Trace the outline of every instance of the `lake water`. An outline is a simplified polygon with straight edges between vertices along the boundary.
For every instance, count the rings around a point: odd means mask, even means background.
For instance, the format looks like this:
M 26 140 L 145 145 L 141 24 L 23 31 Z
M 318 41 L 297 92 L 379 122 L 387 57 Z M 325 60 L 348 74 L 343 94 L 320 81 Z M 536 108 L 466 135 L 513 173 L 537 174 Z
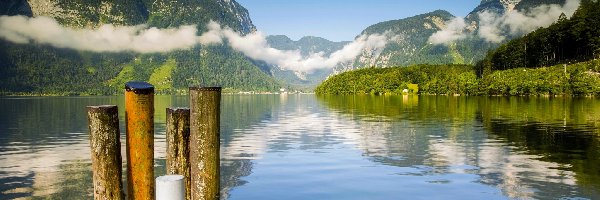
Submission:
M 296 95 L 224 95 L 222 104 L 221 163 L 222 195 L 224 199 L 561 199 L 600 199 L 600 100 L 588 98 L 465 97 L 427 96 L 334 96 Z M 92 193 L 91 166 L 85 105 L 115 104 L 119 106 L 121 130 L 124 131 L 124 96 L 113 97 L 0 97 L 0 199 L 29 198 L 78 199 L 90 198 Z M 171 106 L 187 106 L 188 96 L 156 96 L 155 175 L 165 174 L 165 108 Z

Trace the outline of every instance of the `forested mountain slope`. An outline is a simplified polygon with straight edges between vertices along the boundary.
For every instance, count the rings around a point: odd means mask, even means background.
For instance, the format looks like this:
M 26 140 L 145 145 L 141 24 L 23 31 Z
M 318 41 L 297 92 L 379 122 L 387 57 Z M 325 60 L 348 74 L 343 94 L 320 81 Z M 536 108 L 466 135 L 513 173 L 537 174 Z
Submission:
M 188 86 L 197 85 L 218 86 L 243 90 L 274 90 L 280 87 L 281 83 L 272 78 L 269 69 L 261 69 L 245 56 L 225 45 L 202 46 L 198 45 L 190 49 L 170 52 L 145 54 L 129 52 L 113 53 L 99 53 L 57 48 L 41 44 L 16 44 L 0 39 L 0 81 L 0 93 L 9 94 L 19 93 L 30 94 L 120 94 L 124 82 L 132 80 L 149 81 L 156 86 L 158 92 L 174 92 L 178 90 L 185 91 Z M 103 24 L 124 25 L 132 25 L 145 24 L 149 27 L 166 28 L 173 28 L 185 25 L 196 25 L 199 34 L 207 30 L 206 24 L 212 20 L 241 34 L 246 34 L 256 30 L 249 17 L 247 10 L 233 0 L 207 0 L 181 1 L 159 0 L 139 0 L 121 1 L 117 3 L 97 0 L 56 1 L 52 0 L 5 0 L 0 3 L 0 15 L 24 15 L 32 17 L 43 16 L 51 17 L 66 27 L 93 29 Z

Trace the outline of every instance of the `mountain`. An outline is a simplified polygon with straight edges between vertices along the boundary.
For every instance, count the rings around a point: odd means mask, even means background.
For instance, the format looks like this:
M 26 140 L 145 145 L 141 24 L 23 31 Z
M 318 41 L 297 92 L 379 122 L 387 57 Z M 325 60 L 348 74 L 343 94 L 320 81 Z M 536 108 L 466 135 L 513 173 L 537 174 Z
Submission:
M 63 95 L 78 94 L 110 94 L 121 93 L 124 82 L 132 80 L 148 81 L 155 85 L 158 93 L 186 92 L 187 87 L 197 85 L 218 86 L 241 90 L 276 90 L 283 84 L 273 78 L 269 69 L 260 67 L 241 53 L 232 49 L 226 45 L 196 46 L 188 50 L 180 50 L 167 53 L 157 53 L 145 54 L 129 52 L 117 53 L 98 53 L 59 48 L 41 44 L 16 44 L 0 39 L 0 90 L 0 94 L 59 94 Z M 241 34 L 248 34 L 256 30 L 249 17 L 248 11 L 234 0 L 205 0 L 183 1 L 159 0 L 131 0 L 118 2 L 90 0 L 62 1 L 48 0 L 2 0 L 0 4 L 0 15 L 48 16 L 55 19 L 63 26 L 75 28 L 96 28 L 103 24 L 126 25 L 134 25 L 145 24 L 150 27 L 165 28 L 172 28 L 184 25 L 195 25 L 200 33 L 207 31 L 207 23 L 212 20 Z
M 333 42 L 320 37 L 308 36 L 303 37 L 297 41 L 294 41 L 288 37 L 283 35 L 271 35 L 266 38 L 268 45 L 276 49 L 283 50 L 288 50 L 299 51 L 301 55 L 306 57 L 313 53 L 323 52 L 325 56 L 327 56 L 336 51 L 342 49 L 345 45 L 351 43 L 347 41 Z M 306 73 L 295 72 L 291 70 L 284 70 L 276 66 L 269 66 L 274 77 L 293 86 L 302 87 L 310 87 L 314 86 L 322 81 L 333 72 L 332 69 L 327 69 L 317 70 L 308 74 Z
M 501 14 L 507 12 L 505 11 L 510 11 L 515 9 L 515 7 L 523 0 L 482 0 L 481 2 L 469 15 L 480 12 L 485 11 L 489 11 Z
M 271 66 L 273 75 L 279 79 L 289 83 L 300 85 L 313 85 L 320 82 L 332 74 L 335 74 L 353 69 L 371 66 L 379 66 L 384 67 L 401 65 L 403 66 L 412 64 L 429 63 L 441 64 L 442 63 L 464 63 L 464 59 L 459 51 L 463 46 L 454 45 L 449 47 L 441 45 L 433 45 L 428 42 L 429 37 L 434 33 L 444 28 L 447 21 L 455 17 L 447 11 L 439 10 L 436 11 L 404 19 L 387 21 L 375 24 L 370 26 L 360 33 L 360 35 L 381 34 L 394 35 L 392 39 L 379 54 L 366 50 L 355 60 L 348 63 L 342 63 L 331 69 L 320 70 L 316 72 L 308 74 L 303 74 L 287 70 L 283 71 L 276 66 Z M 266 39 L 271 47 L 282 50 L 299 50 L 305 57 L 310 53 L 319 52 L 323 52 L 328 55 L 337 50 L 342 49 L 344 45 L 351 43 L 349 42 L 341 42 L 337 43 L 316 37 L 304 37 L 298 41 L 294 41 L 285 36 L 277 35 L 279 36 L 270 36 Z
M 301 73 L 283 69 L 258 60 L 253 60 L 226 45 L 196 46 L 187 50 L 179 50 L 167 53 L 97 53 L 54 47 L 42 44 L 16 44 L 0 39 L 0 94 L 110 94 L 121 93 L 124 82 L 131 80 L 148 81 L 156 86 L 158 93 L 184 92 L 191 85 L 215 85 L 238 90 L 275 90 L 283 85 L 307 87 L 315 85 L 330 75 L 353 69 L 374 66 L 385 67 L 418 64 L 474 64 L 485 57 L 487 51 L 499 46 L 499 43 L 490 42 L 478 37 L 469 37 L 443 45 L 430 43 L 429 39 L 431 35 L 452 25 L 447 22 L 456 17 L 446 11 L 439 10 L 403 19 L 382 22 L 368 27 L 360 34 L 384 34 L 390 36 L 390 41 L 382 50 L 366 50 L 353 61 L 342 63 L 332 69 L 319 70 L 309 73 Z M 116 3 L 112 1 L 87 0 L 60 1 L 56 0 L 2 0 L 0 4 L 0 15 L 50 16 L 64 26 L 74 28 L 97 28 L 103 24 L 125 25 L 129 26 L 144 24 L 149 27 L 174 28 L 184 25 L 195 25 L 200 34 L 208 30 L 206 25 L 212 20 L 243 35 L 254 32 L 256 28 L 252 23 L 247 10 L 233 0 L 187 0 L 183 1 L 161 0 L 129 0 Z M 481 21 L 478 14 L 485 12 L 500 14 L 516 11 L 526 11 L 544 4 L 565 4 L 566 0 L 483 0 L 464 20 L 467 26 L 465 31 L 471 35 L 480 33 Z M 311 53 L 322 52 L 327 55 L 342 48 L 347 42 L 333 42 L 317 37 L 307 37 L 294 41 L 284 36 L 270 36 L 266 39 L 271 47 L 284 50 L 296 50 L 306 56 Z M 504 41 L 521 35 L 505 37 Z
M 480 49 L 488 47 L 490 45 L 479 41 L 470 41 L 462 43 L 454 43 L 450 45 L 439 45 L 433 44 L 428 41 L 430 36 L 439 31 L 447 27 L 447 22 L 455 17 L 449 12 L 442 10 L 438 10 L 431 12 L 403 19 L 387 21 L 375 24 L 366 28 L 361 34 L 385 34 L 394 36 L 384 48 L 379 55 L 373 55 L 370 51 L 365 51 L 356 59 L 352 63 L 335 67 L 336 73 L 358 68 L 374 66 L 382 67 L 401 66 L 406 66 L 416 64 L 443 64 L 447 63 L 466 64 L 472 64 L 476 62 L 478 54 L 484 55 L 485 51 L 479 53 Z
M 570 19 L 563 13 L 557 21 L 545 28 L 540 28 L 522 37 L 513 39 L 488 52 L 484 59 L 474 66 L 468 65 L 414 65 L 406 67 L 368 68 L 341 73 L 330 78 L 325 81 L 314 90 L 318 94 L 400 94 L 404 93 L 439 94 L 494 95 L 517 96 L 552 96 L 556 95 L 579 96 L 596 96 L 600 95 L 600 50 L 600 1 L 584 0 Z
M 385 47 L 379 56 L 375 57 L 369 52 L 365 52 L 355 61 L 353 66 L 357 67 L 368 66 L 380 66 L 385 67 L 393 65 L 405 65 L 421 63 L 447 63 L 451 62 L 462 63 L 463 58 L 457 56 L 453 57 L 451 53 L 456 51 L 456 49 L 438 45 L 433 45 L 429 44 L 428 40 L 431 35 L 445 27 L 445 22 L 455 17 L 447 11 L 439 10 L 432 12 L 398 20 L 394 20 L 378 23 L 367 27 L 360 35 L 381 34 L 387 33 L 394 36 L 390 42 Z
M 382 67 L 399 66 L 406 66 L 416 64 L 445 64 L 449 63 L 460 64 L 473 64 L 485 57 L 486 52 L 499 46 L 499 44 L 487 41 L 481 38 L 475 37 L 468 37 L 445 45 L 433 44 L 428 41 L 429 37 L 448 26 L 448 21 L 456 17 L 446 11 L 442 10 L 436 11 L 403 19 L 387 21 L 375 24 L 366 28 L 361 34 L 371 34 L 375 33 L 393 35 L 392 39 L 385 47 L 379 55 L 372 55 L 371 52 L 366 51 L 361 55 L 352 63 L 334 68 L 336 73 L 358 68 L 374 66 Z M 466 26 L 466 32 L 476 36 L 479 32 L 480 24 L 479 13 L 487 12 L 499 15 L 517 10 L 526 12 L 533 8 L 543 5 L 552 4 L 565 4 L 566 0 L 482 0 L 480 4 L 469 13 L 464 19 Z M 507 39 L 509 39 L 523 35 L 507 35 Z
M 534 8 L 544 5 L 552 5 L 550 4 L 559 5 L 564 5 L 566 2 L 566 0 L 484 0 L 464 18 L 469 23 L 474 24 L 478 24 L 479 20 L 478 15 L 484 12 L 489 12 L 497 14 L 503 14 L 514 11 L 527 12 Z
M 343 48 L 345 45 L 350 43 L 349 41 L 335 42 L 330 41 L 324 38 L 312 36 L 306 36 L 297 41 L 292 41 L 289 37 L 282 35 L 271 35 L 266 38 L 269 45 L 274 48 L 282 50 L 299 50 L 303 56 L 307 56 L 312 53 L 317 53 L 322 52 L 326 55 L 329 55 L 334 52 Z

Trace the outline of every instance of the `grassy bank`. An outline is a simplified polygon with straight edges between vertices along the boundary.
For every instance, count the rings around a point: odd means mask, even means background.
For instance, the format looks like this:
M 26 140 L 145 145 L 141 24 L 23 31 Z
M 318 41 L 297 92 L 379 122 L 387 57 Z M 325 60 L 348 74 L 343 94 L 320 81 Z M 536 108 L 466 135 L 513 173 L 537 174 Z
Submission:
M 473 66 L 467 65 L 417 65 L 405 67 L 379 68 L 370 68 L 346 72 L 329 78 L 316 88 L 315 93 L 320 94 L 406 94 L 465 95 L 498 95 L 513 96 L 520 95 L 524 96 L 531 95 L 562 95 L 585 96 L 600 95 L 600 60 L 592 60 L 590 61 L 567 65 L 558 65 L 533 69 L 529 68 L 517 68 L 505 70 L 497 70 L 483 77 L 478 77 Z

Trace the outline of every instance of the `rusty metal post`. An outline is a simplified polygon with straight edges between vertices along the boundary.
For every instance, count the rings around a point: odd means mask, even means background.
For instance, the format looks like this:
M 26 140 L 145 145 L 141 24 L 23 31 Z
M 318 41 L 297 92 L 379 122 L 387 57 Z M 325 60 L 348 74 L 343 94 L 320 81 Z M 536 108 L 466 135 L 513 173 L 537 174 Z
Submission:
M 128 199 L 143 200 L 153 199 L 155 194 L 154 163 L 153 159 L 154 155 L 154 88 L 151 84 L 144 82 L 128 82 L 125 87 L 126 91 L 125 93 L 126 137 L 127 171 L 127 183 Z
M 94 194 L 94 199 L 124 199 L 124 194 L 122 188 L 122 164 L 121 149 L 119 125 L 118 112 L 117 106 L 111 105 L 106 105 L 102 106 L 87 106 L 88 123 L 92 161 Z
M 219 199 L 220 164 L 219 163 L 220 157 L 219 153 L 220 143 L 220 111 L 221 91 L 221 87 L 192 87 L 190 90 L 190 107 L 191 111 L 190 118 L 190 151 L 191 173 L 191 194 L 193 200 L 215 200 Z
M 189 148 L 190 134 L 190 108 L 167 108 L 166 111 L 167 115 L 166 120 L 166 139 L 167 143 L 166 164 L 167 175 L 183 175 L 185 187 L 185 199 L 191 199 L 190 176 Z

